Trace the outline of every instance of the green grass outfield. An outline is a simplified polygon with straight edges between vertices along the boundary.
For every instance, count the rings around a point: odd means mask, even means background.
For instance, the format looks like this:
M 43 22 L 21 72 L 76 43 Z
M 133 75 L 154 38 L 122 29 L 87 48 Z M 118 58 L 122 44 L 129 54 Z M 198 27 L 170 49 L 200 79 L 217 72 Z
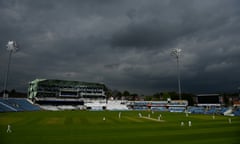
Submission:
M 168 144 L 240 144 L 240 117 L 235 117 L 215 116 L 214 121 L 211 115 L 190 115 L 187 118 L 184 113 L 179 113 L 157 112 L 152 113 L 147 111 L 121 111 L 121 118 L 118 117 L 119 111 L 60 111 L 56 112 L 46 111 L 40 111 L 38 112 L 22 112 L 0 113 L 0 144 L 158 144 L 156 143 Z M 139 118 L 137 113 L 142 113 L 143 116 L 148 116 L 149 113 L 153 119 Z M 12 128 L 13 133 L 6 133 L 8 123 Z M 160 122 L 155 120 L 161 113 L 163 121 Z M 189 127 L 187 123 L 189 120 L 192 121 L 192 127 Z M 181 121 L 185 121 L 185 126 L 180 126 Z M 227 118 L 231 118 L 232 122 L 230 125 Z M 103 121 L 103 117 L 105 117 L 106 121 Z

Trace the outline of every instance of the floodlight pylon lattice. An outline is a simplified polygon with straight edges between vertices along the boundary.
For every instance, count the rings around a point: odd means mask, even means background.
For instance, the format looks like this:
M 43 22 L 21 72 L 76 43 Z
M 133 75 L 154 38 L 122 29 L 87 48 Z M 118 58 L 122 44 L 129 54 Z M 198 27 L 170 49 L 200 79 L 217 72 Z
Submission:
M 8 52 L 9 50 L 9 55 L 7 67 L 7 70 L 4 83 L 3 96 L 3 98 L 8 98 L 8 94 L 6 93 L 8 80 L 9 74 L 9 72 L 11 60 L 12 53 L 16 52 L 18 50 L 18 46 L 16 42 L 16 41 L 10 40 L 9 42 L 8 40 L 7 46 L 6 44 L 7 48 Z
M 180 68 L 180 64 L 179 59 L 181 55 L 182 49 L 178 48 L 176 48 L 171 51 L 171 55 L 175 57 L 177 60 L 177 64 L 178 78 L 178 89 L 179 99 L 181 100 L 182 99 L 181 92 L 181 81 Z

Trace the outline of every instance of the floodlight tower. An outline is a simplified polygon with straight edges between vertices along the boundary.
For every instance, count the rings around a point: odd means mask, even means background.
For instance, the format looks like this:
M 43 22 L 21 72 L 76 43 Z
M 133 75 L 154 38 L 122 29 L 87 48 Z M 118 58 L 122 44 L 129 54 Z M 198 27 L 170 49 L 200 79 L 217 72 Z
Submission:
M 7 71 L 4 83 L 3 96 L 3 98 L 8 98 L 8 94 L 6 94 L 7 86 L 9 71 L 11 61 L 11 57 L 12 53 L 16 52 L 18 50 L 18 46 L 16 42 L 17 41 L 10 40 L 9 42 L 8 40 L 7 46 L 6 44 L 7 48 L 7 49 L 9 52 L 9 56 L 7 68 Z
M 179 60 L 181 53 L 182 50 L 180 48 L 176 48 L 172 50 L 171 55 L 175 57 L 177 60 L 177 64 L 178 78 L 178 87 L 179 99 L 181 100 L 182 99 L 181 94 L 181 86 L 180 75 L 180 71 Z
M 238 98 L 240 102 L 240 87 L 238 87 L 239 98 Z

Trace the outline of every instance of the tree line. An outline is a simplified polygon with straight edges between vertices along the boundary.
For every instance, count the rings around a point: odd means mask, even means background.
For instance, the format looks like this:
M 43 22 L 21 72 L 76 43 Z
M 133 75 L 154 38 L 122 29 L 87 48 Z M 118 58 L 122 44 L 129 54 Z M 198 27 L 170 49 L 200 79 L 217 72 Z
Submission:
M 178 93 L 174 92 L 175 91 L 169 92 L 159 92 L 155 93 L 152 95 L 140 95 L 136 93 L 132 93 L 126 90 L 122 92 L 117 90 L 108 90 L 106 94 L 108 98 L 112 97 L 113 99 L 118 100 L 127 100 L 134 101 L 138 100 L 147 101 L 163 101 L 168 99 L 169 97 L 172 100 L 179 100 L 179 97 Z M 190 93 L 182 93 L 182 99 L 184 100 L 188 100 L 189 104 L 193 105 L 194 101 L 193 102 L 193 97 L 194 95 Z
M 151 95 L 140 95 L 136 93 L 132 93 L 126 90 L 122 92 L 117 90 L 113 90 L 113 91 L 108 89 L 108 90 L 106 93 L 107 97 L 109 98 L 111 97 L 116 100 L 126 100 L 135 101 L 139 100 L 146 101 L 165 101 L 169 98 L 172 100 L 179 100 L 179 95 L 178 93 L 174 91 L 158 92 Z M 229 106 L 233 104 L 233 98 L 239 98 L 240 96 L 240 94 L 238 93 L 218 93 L 222 96 L 224 105 L 227 106 Z M 187 100 L 189 105 L 192 106 L 196 103 L 194 97 L 196 97 L 196 94 L 190 93 L 182 93 L 181 96 L 182 96 L 182 100 Z

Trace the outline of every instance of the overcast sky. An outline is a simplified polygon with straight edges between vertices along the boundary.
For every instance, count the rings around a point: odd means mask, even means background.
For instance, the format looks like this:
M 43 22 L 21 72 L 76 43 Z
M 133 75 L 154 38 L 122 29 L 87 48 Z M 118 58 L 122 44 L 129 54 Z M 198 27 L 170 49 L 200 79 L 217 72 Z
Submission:
M 105 83 L 109 88 L 122 91 L 126 90 L 141 94 L 151 94 L 164 91 L 178 91 L 177 74 L 177 63 L 175 58 L 170 55 L 172 49 L 179 48 L 183 49 L 180 61 L 182 92 L 203 93 L 228 92 L 236 92 L 240 84 L 240 0 L 49 0 L 0 0 L 0 81 L 3 89 L 4 80 L 7 68 L 7 64 L 9 53 L 6 49 L 6 45 L 9 40 L 15 40 L 20 46 L 20 50 L 12 55 L 8 85 L 8 89 L 15 89 L 19 91 L 27 91 L 28 82 L 38 78 L 72 80 Z

